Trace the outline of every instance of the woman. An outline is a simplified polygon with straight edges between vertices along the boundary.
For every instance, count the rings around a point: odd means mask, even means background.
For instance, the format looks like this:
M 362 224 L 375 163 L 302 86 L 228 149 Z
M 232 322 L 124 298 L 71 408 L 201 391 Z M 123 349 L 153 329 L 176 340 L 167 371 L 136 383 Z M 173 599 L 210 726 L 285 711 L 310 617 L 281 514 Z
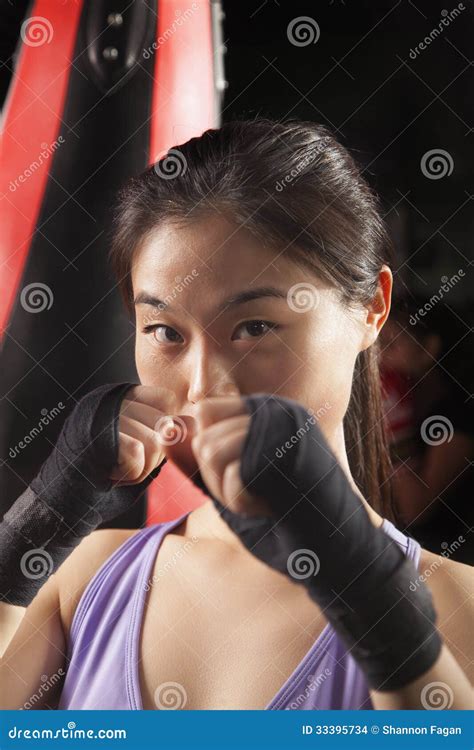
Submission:
M 85 397 L 68 420 L 53 456 L 6 522 L 16 550 L 25 550 L 26 528 L 57 570 L 35 594 L 31 579 L 20 581 L 10 562 L 1 593 L 12 603 L 32 600 L 3 657 L 4 708 L 34 707 L 148 709 L 437 708 L 440 690 L 446 707 L 471 708 L 469 568 L 424 551 L 390 523 L 389 465 L 382 425 L 376 340 L 390 310 L 392 276 L 388 265 L 389 241 L 374 198 L 348 152 L 323 127 L 307 122 L 279 123 L 258 119 L 227 124 L 179 147 L 120 191 L 111 256 L 126 302 L 136 310 L 136 363 L 141 385 L 105 387 Z M 176 462 L 212 499 L 172 522 L 140 530 L 91 530 L 131 502 L 157 472 L 165 457 Z M 297 565 L 294 555 L 306 555 L 310 572 Z M 175 415 L 175 432 L 167 432 L 165 415 Z M 32 518 L 40 499 L 45 516 Z M 429 591 L 420 575 L 430 569 Z M 61 544 L 54 523 L 61 524 Z M 116 487 L 105 484 L 106 472 Z

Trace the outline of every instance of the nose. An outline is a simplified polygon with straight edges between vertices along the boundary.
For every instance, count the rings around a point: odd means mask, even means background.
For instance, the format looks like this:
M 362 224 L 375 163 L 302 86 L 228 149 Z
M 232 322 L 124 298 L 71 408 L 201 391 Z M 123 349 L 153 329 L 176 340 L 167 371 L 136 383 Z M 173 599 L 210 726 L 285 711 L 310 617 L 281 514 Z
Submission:
M 188 391 L 188 402 L 195 404 L 205 398 L 239 395 L 240 391 L 231 371 L 231 365 L 221 356 L 204 343 L 199 349 L 194 351 L 190 359 L 190 377 Z

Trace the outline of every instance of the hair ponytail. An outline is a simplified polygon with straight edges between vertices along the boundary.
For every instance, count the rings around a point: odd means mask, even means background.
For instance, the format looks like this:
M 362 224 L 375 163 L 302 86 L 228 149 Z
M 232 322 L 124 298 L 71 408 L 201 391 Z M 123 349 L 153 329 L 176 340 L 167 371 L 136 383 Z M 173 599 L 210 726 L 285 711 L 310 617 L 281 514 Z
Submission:
M 378 359 L 378 341 L 360 353 L 356 360 L 350 402 L 344 418 L 344 430 L 347 454 L 352 476 L 370 505 L 381 515 L 394 523 L 397 521 L 393 500 L 390 480 L 392 469 L 382 409 L 382 395 Z

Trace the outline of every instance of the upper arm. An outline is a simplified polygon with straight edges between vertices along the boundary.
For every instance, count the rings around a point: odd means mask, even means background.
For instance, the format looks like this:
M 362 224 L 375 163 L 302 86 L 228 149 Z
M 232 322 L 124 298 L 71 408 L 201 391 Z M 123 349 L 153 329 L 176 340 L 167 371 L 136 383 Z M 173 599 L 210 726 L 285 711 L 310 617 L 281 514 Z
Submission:
M 39 709 L 47 707 L 53 702 L 65 673 L 65 658 L 66 646 L 59 609 L 59 600 L 56 576 L 52 575 L 46 582 L 26 609 L 23 617 L 0 662 L 0 710 L 28 708 Z
M 18 709 L 23 707 L 37 709 L 55 707 L 66 671 L 66 659 L 70 626 L 78 603 L 87 585 L 102 563 L 136 530 L 106 529 L 95 531 L 83 539 L 42 587 L 25 611 L 23 617 L 0 662 L 0 709 Z
M 474 571 L 471 566 L 456 562 L 424 551 L 424 561 L 420 568 L 426 573 L 430 568 L 434 573 L 425 580 L 433 596 L 433 601 L 437 614 L 437 626 L 441 636 L 470 681 L 474 686 L 474 641 L 472 637 L 474 626 Z

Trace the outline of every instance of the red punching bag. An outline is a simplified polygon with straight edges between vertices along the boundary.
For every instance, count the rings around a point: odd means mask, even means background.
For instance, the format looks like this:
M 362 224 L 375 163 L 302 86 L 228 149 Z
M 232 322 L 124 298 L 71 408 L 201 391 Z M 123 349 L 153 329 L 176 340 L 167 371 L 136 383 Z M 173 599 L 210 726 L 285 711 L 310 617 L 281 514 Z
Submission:
M 0 509 L 3 514 L 24 490 L 50 452 L 67 414 L 83 394 L 104 382 L 138 381 L 134 363 L 134 327 L 127 317 L 107 261 L 110 208 L 115 191 L 130 176 L 139 173 L 171 147 L 220 124 L 220 99 L 223 90 L 221 25 L 222 13 L 219 3 L 197 0 L 186 6 L 173 0 L 34 0 L 21 26 L 15 67 L 3 113 L 0 141 L 0 316 Z M 202 493 L 180 472 L 169 463 L 148 491 L 148 505 L 144 501 L 114 521 L 113 525 L 132 528 L 173 518 L 204 501 Z

